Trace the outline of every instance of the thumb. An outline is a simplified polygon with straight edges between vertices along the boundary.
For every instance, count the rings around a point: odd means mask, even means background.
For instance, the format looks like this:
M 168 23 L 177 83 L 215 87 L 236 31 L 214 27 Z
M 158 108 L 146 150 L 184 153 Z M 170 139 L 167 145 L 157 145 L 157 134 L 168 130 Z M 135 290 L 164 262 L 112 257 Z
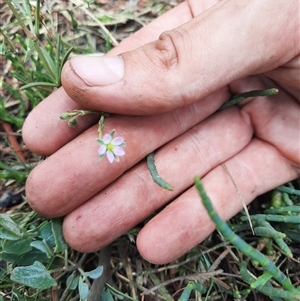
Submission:
M 132 51 L 123 53 L 116 57 L 82 56 L 74 57 L 64 65 L 62 76 L 62 81 L 64 88 L 71 98 L 87 108 L 110 112 L 125 114 L 153 114 L 167 111 L 193 103 L 235 80 L 251 74 L 256 74 L 271 70 L 288 61 L 296 55 L 296 50 L 290 45 L 296 45 L 299 18 L 298 13 L 299 1 L 288 1 L 283 7 L 281 1 L 267 0 L 263 1 L 231 0 L 223 1 L 176 29 L 162 33 L 158 40 Z

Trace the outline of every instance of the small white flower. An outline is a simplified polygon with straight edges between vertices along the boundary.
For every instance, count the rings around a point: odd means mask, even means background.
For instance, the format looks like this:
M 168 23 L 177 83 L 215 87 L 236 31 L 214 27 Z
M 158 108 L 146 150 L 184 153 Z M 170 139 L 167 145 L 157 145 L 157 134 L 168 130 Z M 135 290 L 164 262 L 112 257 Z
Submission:
M 119 157 L 125 155 L 125 152 L 123 148 L 125 147 L 124 138 L 122 137 L 118 137 L 114 138 L 114 129 L 111 133 L 107 134 L 104 135 L 103 138 L 99 138 L 98 137 L 97 142 L 101 145 L 98 150 L 98 154 L 100 155 L 100 159 L 101 161 L 105 155 L 111 164 L 114 161 L 119 162 Z

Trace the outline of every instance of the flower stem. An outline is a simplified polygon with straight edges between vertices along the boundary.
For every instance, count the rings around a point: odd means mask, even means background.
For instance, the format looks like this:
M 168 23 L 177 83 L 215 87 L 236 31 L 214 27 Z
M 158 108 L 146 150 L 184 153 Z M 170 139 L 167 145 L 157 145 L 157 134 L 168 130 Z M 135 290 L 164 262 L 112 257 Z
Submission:
M 220 110 L 223 110 L 227 108 L 237 104 L 243 100 L 247 98 L 254 97 L 270 96 L 274 95 L 278 93 L 278 89 L 274 88 L 270 88 L 272 89 L 258 90 L 256 90 L 250 91 L 235 95 L 231 96 L 229 100 L 220 107 Z
M 99 139 L 102 139 L 103 134 L 102 131 L 104 127 L 104 121 L 105 117 L 106 116 L 102 115 L 101 116 L 98 123 L 98 135 Z

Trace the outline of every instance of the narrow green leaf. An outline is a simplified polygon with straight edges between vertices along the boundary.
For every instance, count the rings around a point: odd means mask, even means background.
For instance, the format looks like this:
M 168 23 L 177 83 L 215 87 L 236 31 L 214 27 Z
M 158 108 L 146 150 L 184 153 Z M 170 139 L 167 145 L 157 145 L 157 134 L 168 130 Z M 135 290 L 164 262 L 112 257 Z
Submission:
M 89 292 L 89 288 L 86 282 L 85 283 L 82 277 L 80 277 L 79 280 L 79 284 L 78 288 L 79 288 L 80 301 L 85 301 L 87 299 Z
M 34 288 L 41 290 L 43 290 L 57 285 L 56 281 L 52 278 L 50 274 L 41 262 L 35 261 L 33 265 L 29 266 L 19 267 L 14 268 L 11 276 L 11 280 L 25 285 Z
M 25 63 L 29 60 L 33 53 L 34 49 L 34 44 L 33 40 L 29 39 L 27 39 L 27 48 L 24 60 L 24 64 Z
M 49 246 L 53 247 L 55 246 L 55 242 L 54 235 L 52 229 L 51 222 L 49 221 L 45 221 L 39 226 L 38 233 L 41 238 L 47 242 Z
M 104 290 L 101 295 L 100 297 L 100 301 L 113 301 L 114 299 L 110 291 L 111 290 Z
M 11 73 L 17 80 L 23 83 L 26 83 L 26 81 L 29 80 L 24 77 L 24 74 L 20 74 L 18 71 L 12 70 Z
M 2 99 L 0 99 L 0 121 L 5 121 L 7 122 L 16 124 L 19 127 L 21 127 L 23 123 L 23 118 L 20 118 L 13 115 L 7 112 L 4 104 L 4 100 Z M 16 95 L 15 90 L 13 93 L 12 87 L 11 87 L 4 82 L 2 82 L 2 86 L 8 90 L 8 92 L 21 102 L 23 100 L 20 100 L 20 95 L 17 95 L 18 93 Z M 0 163 L 2 163 L 1 160 Z
M 18 114 L 19 117 L 22 117 L 23 114 L 24 116 L 24 102 L 23 95 L 20 94 L 19 90 L 14 88 L 13 86 L 9 85 L 5 82 L 2 82 L 2 85 L 8 90 L 11 95 L 12 96 L 18 100 L 20 101 L 19 105 L 23 106 L 22 111 L 22 113 L 20 111 Z M 4 102 L 1 102 L 0 104 L 3 111 L 3 109 L 5 110 Z M 0 116 L 2 117 L 1 114 Z M 21 113 L 21 115 L 19 114 Z
M 4 29 L 5 28 L 0 28 L 0 33 L 4 39 L 3 40 L 1 43 L 1 51 L 0 55 L 8 55 L 9 50 L 9 49 L 14 53 L 15 53 L 16 50 L 15 49 L 14 43 L 12 42 L 8 34 Z M 7 47 L 8 45 L 8 49 L 9 48 L 8 50 Z
M 30 83 L 25 85 L 20 88 L 20 90 L 22 90 L 33 87 L 40 86 L 52 87 L 56 87 L 57 85 L 56 83 L 42 82 L 32 82 L 34 83 Z
M 90 278 L 92 279 L 96 279 L 100 277 L 102 275 L 103 271 L 103 266 L 98 266 L 97 268 L 91 271 L 87 272 L 85 272 L 85 275 Z
M 45 240 L 41 241 L 40 241 L 36 240 L 38 241 L 34 241 L 29 245 L 37 249 L 46 254 L 48 258 L 51 258 L 53 255 L 52 249 L 49 246 Z
M 51 259 L 43 252 L 35 248 L 32 249 L 32 250 L 28 252 L 23 254 L 18 258 L 17 263 L 20 266 L 25 266 L 32 265 L 35 261 L 39 261 L 43 263 L 49 263 Z
M 24 295 L 24 291 L 20 291 L 19 288 L 13 288 L 12 291 L 12 293 L 11 293 L 14 298 L 14 300 L 19 301 L 28 301 L 28 300 Z
M 3 41 L 0 45 L 0 55 L 3 56 L 5 55 L 6 50 L 6 46 Z
M 192 291 L 194 287 L 193 283 L 194 283 L 193 281 L 189 281 L 188 285 L 185 287 L 179 299 L 179 301 L 188 301 L 190 297 Z
M 2 262 L 0 266 L 0 283 L 1 283 L 3 279 L 7 276 L 7 263 L 3 262 Z
M 69 56 L 73 50 L 73 47 L 72 47 L 68 49 L 63 58 L 61 62 L 59 67 L 60 69 L 59 68 L 58 82 L 58 86 L 62 85 L 61 84 L 61 75 L 62 69 Z
M 59 218 L 55 219 L 52 219 L 51 222 L 51 226 L 55 241 L 55 247 L 54 251 L 55 253 L 59 253 L 66 250 L 67 248 L 67 244 L 66 244 L 63 236 L 62 227 L 62 223 L 63 219 Z
M 74 273 L 70 274 L 72 275 L 69 275 L 66 281 L 67 286 L 71 289 L 69 290 L 75 290 L 78 286 L 79 278 L 77 275 L 76 277 Z
M 0 259 L 1 261 L 5 261 L 13 264 L 17 262 L 19 257 L 19 255 L 13 254 L 12 253 L 0 252 Z
M 29 0 L 25 0 L 21 2 L 23 2 L 24 9 L 25 9 L 23 13 L 24 18 L 25 17 L 29 24 L 30 29 L 33 33 L 34 28 L 33 23 L 33 21 L 31 17 L 32 12 L 32 8 L 30 4 L 30 1 Z
M 72 47 L 68 49 L 64 55 L 61 63 L 61 70 L 63 66 L 68 59 L 69 55 L 70 55 L 74 48 Z
M 59 33 L 56 37 L 56 45 L 55 58 L 55 62 L 57 66 L 56 65 L 55 74 L 56 82 L 59 82 L 60 80 L 60 75 L 61 67 L 62 67 L 60 63 L 60 56 L 62 44 L 61 43 L 61 36 Z
M 24 253 L 20 255 L 18 254 L 8 253 L 4 251 L 0 252 L 0 260 L 6 261 L 13 264 L 17 264 L 19 266 L 25 266 L 32 265 L 35 261 L 39 261 L 44 263 L 48 263 L 50 260 L 46 255 L 46 254 L 37 249 L 33 248 L 28 252 Z
M 4 214 L 0 214 L 0 237 L 1 239 L 16 240 L 21 238 L 22 237 L 22 233 L 18 226 L 8 215 Z
M 3 250 L 4 252 L 18 255 L 21 255 L 25 253 L 30 251 L 32 249 L 30 246 L 30 244 L 32 240 L 29 238 L 21 238 L 23 239 L 13 240 L 12 241 L 8 240 L 4 241 L 3 246 Z
M 55 74 L 56 76 L 57 67 L 50 55 L 45 49 L 41 48 L 40 49 L 43 55 L 47 62 L 48 66 L 49 66 L 53 73 L 48 75 L 51 75 L 52 78 L 53 76 L 56 81 Z
M 36 0 L 35 3 L 36 1 L 35 12 L 35 35 L 38 36 L 39 36 L 40 32 L 40 22 L 41 24 L 40 19 L 40 0 Z
M 162 295 L 164 300 L 169 301 L 174 301 L 174 300 L 172 296 L 169 292 L 165 286 L 161 286 L 158 288 L 158 292 Z M 154 284 L 155 285 L 159 285 L 161 281 L 157 275 L 153 273 L 154 274 L 149 274 L 149 276 Z

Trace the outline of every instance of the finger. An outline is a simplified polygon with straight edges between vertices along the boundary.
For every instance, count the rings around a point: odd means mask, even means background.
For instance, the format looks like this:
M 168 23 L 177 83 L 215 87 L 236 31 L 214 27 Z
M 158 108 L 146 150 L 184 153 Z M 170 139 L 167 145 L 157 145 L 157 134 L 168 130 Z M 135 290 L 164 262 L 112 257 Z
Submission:
M 96 123 L 99 118 L 98 114 L 84 116 L 80 117 L 76 126 L 71 128 L 66 120 L 61 120 L 60 117 L 64 112 L 71 112 L 74 110 L 82 109 L 79 104 L 75 103 L 65 92 L 63 88 L 60 88 L 45 99 L 35 108 L 34 108 L 26 119 L 22 129 L 22 136 L 27 147 L 36 154 L 45 155 L 50 155 L 91 126 Z
M 300 54 L 296 55 L 292 60 L 281 66 L 273 70 L 266 72 L 265 75 L 273 79 L 282 84 L 295 88 L 296 88 L 298 92 L 300 89 L 299 72 L 300 74 Z M 299 54 L 300 52 L 300 45 L 299 47 Z M 300 23 L 299 26 L 300 28 Z
M 127 51 L 131 51 L 150 42 L 157 40 L 160 34 L 164 31 L 170 30 L 183 24 L 191 20 L 194 16 L 198 15 L 218 3 L 221 0 L 207 0 L 203 1 L 193 0 L 188 0 L 190 1 L 185 1 L 156 19 L 150 23 L 150 24 L 136 32 L 128 38 L 124 40 L 116 47 L 109 52 L 109 55 L 117 55 L 123 52 Z
M 297 97 L 290 93 L 290 89 L 286 92 L 283 86 L 279 86 L 279 93 L 270 97 L 264 97 L 243 101 L 240 105 L 242 114 L 247 114 L 250 118 L 255 132 L 255 136 L 277 148 L 281 154 L 295 164 L 300 166 L 299 149 L 299 118 L 300 114 L 299 91 Z M 263 76 L 252 76 L 245 79 L 237 81 L 229 86 L 234 95 L 242 92 L 246 89 L 251 90 L 258 90 L 265 89 L 265 87 L 275 87 L 276 85 L 269 79 Z
M 137 239 L 137 244 L 140 254 L 147 260 L 153 263 L 160 264 L 170 262 L 176 259 L 205 239 L 213 230 L 214 226 L 201 202 L 199 195 L 195 188 L 193 187 L 180 196 L 176 201 L 172 203 L 150 221 L 140 232 Z M 299 176 L 299 171 L 272 146 L 264 142 L 254 139 L 249 145 L 234 157 L 225 162 L 225 164 L 240 192 L 246 204 L 248 204 L 257 196 Z M 211 171 L 202 179 L 206 192 L 211 199 L 216 210 L 223 220 L 228 220 L 242 209 L 242 204 L 238 194 L 233 185 L 228 175 L 222 166 L 218 166 Z
M 298 177 L 300 173 L 299 140 L 299 119 L 300 107 L 298 102 L 292 97 L 281 89 L 277 95 L 270 97 L 258 98 L 243 102 L 240 106 L 242 116 L 247 116 L 251 121 L 255 134 L 260 140 L 255 139 L 237 155 L 225 162 L 226 166 L 235 182 L 246 204 L 250 202 L 257 196 Z M 143 257 L 154 263 L 164 263 L 174 260 L 203 240 L 214 228 L 200 201 L 198 194 L 193 187 L 181 196 L 147 224 L 140 233 L 137 240 L 138 247 Z M 237 213 L 242 207 L 239 196 L 223 167 L 219 166 L 210 172 L 202 179 L 208 194 L 213 201 L 216 209 L 223 219 L 227 220 Z M 230 85 L 231 90 L 237 93 L 247 90 L 263 89 L 267 86 L 272 87 L 274 83 L 264 77 L 250 77 Z
M 142 159 L 151 152 L 167 142 L 181 134 L 214 112 L 228 97 L 228 88 L 223 88 L 199 102 L 181 109 L 160 115 L 156 115 L 145 117 L 113 116 L 105 120 L 104 134 L 116 129 L 116 136 L 121 136 L 125 139 L 126 147 L 126 154 L 119 163 L 110 164 L 105 157 L 100 163 L 97 150 L 100 146 L 96 143 L 97 133 L 97 124 L 80 135 L 37 166 L 29 175 L 26 184 L 26 194 L 28 201 L 34 210 L 43 215 L 51 217 L 65 215 L 79 206 L 117 178 L 128 169 Z
M 59 117 L 63 112 L 86 108 L 86 107 L 73 101 L 65 92 L 63 87 L 61 87 L 42 102 L 35 108 L 31 112 L 25 121 L 22 131 L 24 141 L 29 149 L 38 154 L 45 155 L 50 155 L 95 123 L 97 115 L 90 115 L 86 117 L 80 117 L 79 123 L 76 128 L 69 128 L 66 121 L 61 121 Z M 115 55 L 127 51 L 132 50 L 147 43 L 157 39 L 159 35 L 162 31 L 169 30 L 188 21 L 193 17 L 188 3 L 193 7 L 193 11 L 198 14 L 218 2 L 218 0 L 210 0 L 208 1 L 203 1 L 199 4 L 195 5 L 195 1 L 185 2 L 155 20 L 123 41 L 116 47 L 109 52 L 109 55 Z
M 252 136 L 252 129 L 248 120 L 243 118 L 235 107 L 217 114 L 205 120 L 171 142 L 155 153 L 155 160 L 160 176 L 172 184 L 175 189 L 171 192 L 163 189 L 153 182 L 145 162 L 141 163 L 130 170 L 111 185 L 106 188 L 87 202 L 69 214 L 65 219 L 63 228 L 65 238 L 72 247 L 82 252 L 90 252 L 98 250 L 113 241 L 119 236 L 143 220 L 156 210 L 180 194 L 193 184 L 193 178 L 195 174 L 203 175 L 215 166 L 232 156 L 248 144 Z
M 87 57 L 81 56 L 73 58 L 65 64 L 62 74 L 62 82 L 66 91 L 74 100 L 83 105 L 93 109 L 125 114 L 151 114 L 168 111 L 192 103 L 237 79 L 250 75 L 268 71 L 291 60 L 299 50 L 296 46 L 298 42 L 298 26 L 299 18 L 297 8 L 300 2 L 293 0 L 283 7 L 280 1 L 244 1 L 222 1 L 181 26 L 160 35 L 159 39 L 135 50 L 113 57 Z M 226 25 L 220 26 L 219 20 L 227 20 Z

